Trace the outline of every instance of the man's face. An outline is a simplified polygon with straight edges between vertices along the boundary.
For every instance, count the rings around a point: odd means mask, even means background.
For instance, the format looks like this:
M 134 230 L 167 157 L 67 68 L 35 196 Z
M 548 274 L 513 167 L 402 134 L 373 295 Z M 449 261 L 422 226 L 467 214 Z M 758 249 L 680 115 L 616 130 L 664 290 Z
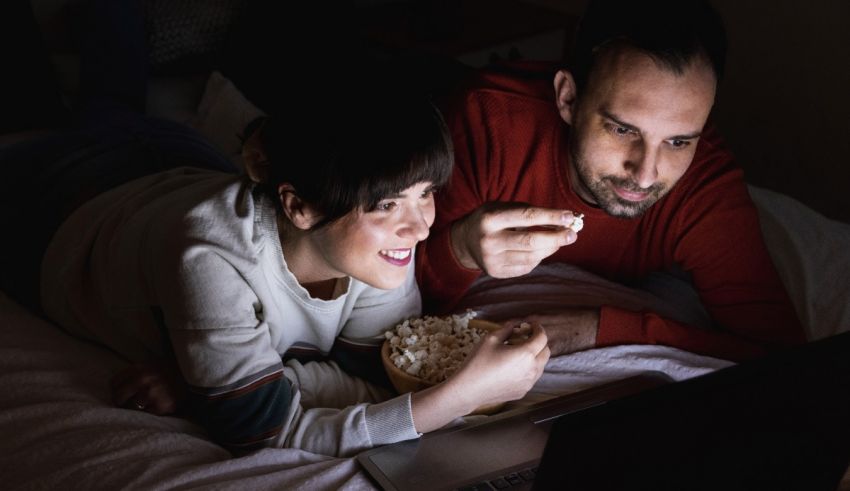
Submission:
M 697 142 L 714 101 L 716 80 L 713 71 L 707 62 L 698 56 L 680 75 L 659 65 L 649 55 L 624 47 L 601 55 L 574 107 L 570 144 L 571 164 L 569 170 L 574 190 L 585 200 L 597 205 L 613 216 L 636 218 L 668 192 L 683 175 L 693 160 Z

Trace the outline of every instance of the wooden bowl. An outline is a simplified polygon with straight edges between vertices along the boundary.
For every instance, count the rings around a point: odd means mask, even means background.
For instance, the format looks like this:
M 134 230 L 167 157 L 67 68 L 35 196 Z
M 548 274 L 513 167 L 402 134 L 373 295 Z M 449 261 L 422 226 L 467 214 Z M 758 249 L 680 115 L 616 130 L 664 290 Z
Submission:
M 435 384 L 410 374 L 395 366 L 390 357 L 391 351 L 389 340 L 387 340 L 382 344 L 381 355 L 382 363 L 389 378 L 395 389 L 401 394 L 409 392 L 416 392 L 435 385 Z M 492 331 L 502 329 L 501 325 L 488 321 L 476 319 L 471 319 L 468 324 L 470 328 L 476 328 L 488 331 Z M 491 414 L 496 412 L 504 406 L 504 402 L 498 404 L 481 406 L 469 414 Z

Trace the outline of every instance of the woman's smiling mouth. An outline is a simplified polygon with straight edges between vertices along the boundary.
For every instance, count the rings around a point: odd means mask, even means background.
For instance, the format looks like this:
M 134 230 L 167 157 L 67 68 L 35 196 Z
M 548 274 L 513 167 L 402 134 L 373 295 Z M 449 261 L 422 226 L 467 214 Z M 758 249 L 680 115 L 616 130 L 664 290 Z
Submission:
M 381 258 L 393 265 L 401 266 L 405 266 L 409 264 L 412 258 L 412 249 L 406 248 L 408 249 L 400 249 L 382 250 L 378 252 Z

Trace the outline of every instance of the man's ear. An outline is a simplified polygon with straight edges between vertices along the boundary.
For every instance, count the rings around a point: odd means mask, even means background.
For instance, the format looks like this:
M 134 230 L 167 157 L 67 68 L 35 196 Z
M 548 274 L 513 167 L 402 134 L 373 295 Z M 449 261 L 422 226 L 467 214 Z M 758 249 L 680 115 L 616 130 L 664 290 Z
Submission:
M 297 194 L 294 187 L 287 183 L 280 184 L 277 190 L 283 212 L 294 226 L 301 230 L 308 230 L 321 220 L 323 216 L 311 205 L 300 198 Z
M 266 182 L 270 175 L 269 162 L 267 156 L 262 148 L 260 137 L 260 130 L 254 132 L 248 139 L 243 142 L 241 154 L 244 168 L 247 174 L 252 181 L 259 183 Z
M 574 78 L 569 71 L 562 69 L 556 73 L 554 81 L 554 86 L 556 98 L 556 105 L 559 113 L 564 121 L 569 124 L 573 123 L 577 98 L 577 90 Z

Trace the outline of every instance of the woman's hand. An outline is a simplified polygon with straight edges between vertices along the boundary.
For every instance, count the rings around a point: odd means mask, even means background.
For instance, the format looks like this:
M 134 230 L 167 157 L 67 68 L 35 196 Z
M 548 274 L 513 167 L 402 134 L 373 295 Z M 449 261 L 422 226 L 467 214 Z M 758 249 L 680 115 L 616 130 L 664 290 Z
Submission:
M 490 333 L 481 341 L 469 359 L 448 382 L 460 387 L 464 398 L 468 399 L 473 408 L 485 405 L 497 404 L 522 398 L 532 387 L 542 373 L 550 355 L 545 331 L 538 324 L 530 327 L 530 336 L 526 340 L 514 335 L 518 332 L 511 326 L 505 326 L 501 330 Z
M 545 333 L 539 325 L 534 325 L 527 340 L 514 336 L 516 332 L 512 326 L 506 326 L 485 336 L 465 364 L 449 379 L 437 385 L 413 394 L 412 407 L 414 423 L 418 432 L 423 433 L 438 429 L 456 418 L 468 414 L 480 406 L 497 404 L 522 398 L 531 388 L 541 375 L 550 354 Z
M 112 394 L 114 403 L 118 406 L 149 412 L 158 415 L 166 415 L 176 413 L 186 398 L 187 393 L 183 380 L 176 367 L 163 361 L 158 361 L 135 364 L 118 373 L 111 381 Z

